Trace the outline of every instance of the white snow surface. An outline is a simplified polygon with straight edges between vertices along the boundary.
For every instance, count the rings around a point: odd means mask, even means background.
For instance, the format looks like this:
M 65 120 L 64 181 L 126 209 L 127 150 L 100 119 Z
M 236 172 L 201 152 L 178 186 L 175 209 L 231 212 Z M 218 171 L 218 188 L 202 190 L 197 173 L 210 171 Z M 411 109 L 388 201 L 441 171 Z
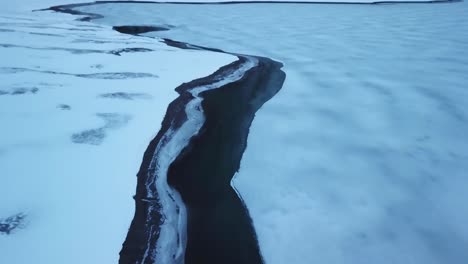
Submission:
M 237 59 L 233 56 L 209 52 L 182 50 L 170 47 L 151 39 L 120 34 L 105 26 L 75 21 L 75 16 L 49 12 L 23 12 L 18 9 L 14 12 L 0 11 L 0 121 L 0 219 L 19 213 L 26 213 L 26 219 L 21 228 L 13 231 L 10 235 L 0 234 L 0 263 L 29 263 L 42 264 L 65 263 L 117 263 L 121 247 L 134 213 L 134 202 L 132 197 L 135 193 L 136 175 L 146 148 L 159 129 L 168 104 L 178 96 L 174 88 L 184 82 L 209 75 L 219 68 Z M 108 52 L 126 48 L 143 48 L 152 50 L 144 52 L 122 53 L 118 56 Z

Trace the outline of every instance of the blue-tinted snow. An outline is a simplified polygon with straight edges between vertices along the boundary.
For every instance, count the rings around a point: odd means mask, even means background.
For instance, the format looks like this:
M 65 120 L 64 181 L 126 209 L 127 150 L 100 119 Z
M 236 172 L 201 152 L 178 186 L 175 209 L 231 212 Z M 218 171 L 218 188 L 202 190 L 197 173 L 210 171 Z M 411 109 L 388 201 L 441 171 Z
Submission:
M 241 168 L 234 183 L 247 204 L 259 237 L 262 252 L 268 264 L 303 263 L 360 263 L 465 264 L 468 256 L 468 137 L 468 2 L 454 4 L 358 6 L 315 5 L 251 5 L 217 6 L 145 5 L 130 4 L 89 6 L 81 9 L 106 15 L 101 23 L 173 25 L 171 31 L 151 34 L 191 43 L 236 52 L 267 56 L 284 62 L 287 76 L 283 89 L 258 112 L 253 124 Z M 121 12 L 128 14 L 125 18 L 120 17 Z
M 159 129 L 168 104 L 178 96 L 174 88 L 185 82 L 208 75 L 237 59 L 233 56 L 200 51 L 185 51 L 167 46 L 154 40 L 120 34 L 108 27 L 76 21 L 74 16 L 50 12 L 9 12 L 0 10 L 0 263 L 24 264 L 93 263 L 117 263 L 120 250 L 134 213 L 135 176 L 140 166 L 145 149 Z M 112 100 L 101 98 L 102 94 L 118 94 L 147 95 L 144 100 Z M 113 51 L 126 51 L 117 56 Z M 27 0 L 21 0 L 18 4 L 27 4 Z

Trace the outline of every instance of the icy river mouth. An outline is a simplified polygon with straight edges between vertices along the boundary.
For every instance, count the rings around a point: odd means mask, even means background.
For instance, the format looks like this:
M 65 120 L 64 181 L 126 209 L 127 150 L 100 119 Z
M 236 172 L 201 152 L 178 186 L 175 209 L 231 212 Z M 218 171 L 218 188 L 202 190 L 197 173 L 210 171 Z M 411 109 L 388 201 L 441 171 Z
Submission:
M 233 183 L 249 210 L 256 233 L 261 254 L 267 263 L 461 263 L 468 258 L 466 249 L 468 209 L 461 201 L 466 200 L 468 161 L 468 108 L 468 36 L 468 5 L 462 2 L 453 4 L 365 5 L 241 4 L 237 5 L 184 5 L 144 3 L 106 3 L 72 7 L 77 11 L 98 15 L 93 22 L 115 26 L 128 25 L 159 26 L 170 30 L 143 34 L 232 52 L 266 57 L 283 62 L 286 80 L 281 91 L 260 109 L 251 127 L 246 149 Z M 232 165 L 223 164 L 224 149 L 215 149 L 235 141 L 223 141 L 223 137 L 208 129 L 193 143 L 202 146 L 219 136 L 219 143 L 212 143 L 214 153 L 207 147 L 193 148 L 166 166 L 167 181 L 179 191 L 189 211 L 188 221 L 186 263 L 226 263 L 230 254 L 215 237 L 232 237 L 236 230 L 223 227 L 226 219 L 203 218 L 204 209 L 219 206 L 218 213 L 227 216 L 225 204 L 210 197 L 202 206 L 190 203 L 214 190 L 208 186 L 214 180 L 198 182 L 190 176 L 197 169 L 201 175 L 212 169 L 211 176 Z M 224 109 L 235 106 L 229 96 L 219 94 Z M 235 263 L 259 263 L 262 257 L 256 256 L 251 262 L 231 260 Z M 223 128 L 229 132 L 243 122 L 239 121 Z M 212 161 L 212 168 L 198 168 Z M 178 176 L 190 179 L 182 184 Z M 235 165 L 230 172 L 231 176 L 237 169 Z M 243 150 L 237 154 L 239 163 Z M 203 195 L 196 192 L 205 187 Z M 207 207 L 208 200 L 214 203 Z

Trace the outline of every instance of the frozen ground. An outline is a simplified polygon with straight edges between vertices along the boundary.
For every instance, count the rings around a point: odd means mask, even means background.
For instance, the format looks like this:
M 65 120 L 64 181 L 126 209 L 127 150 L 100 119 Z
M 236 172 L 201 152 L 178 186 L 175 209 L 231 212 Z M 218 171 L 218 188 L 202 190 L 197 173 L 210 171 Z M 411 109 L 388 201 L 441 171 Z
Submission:
M 263 255 L 267 264 L 302 263 L 353 263 L 464 264 L 468 258 L 468 207 L 466 203 L 468 184 L 468 92 L 467 88 L 468 78 L 468 3 L 430 5 L 334 6 L 274 5 L 192 6 L 119 4 L 88 6 L 80 10 L 104 14 L 106 18 L 95 22 L 106 24 L 169 24 L 175 26 L 171 31 L 152 34 L 224 50 L 271 57 L 285 63 L 286 82 L 282 90 L 258 112 L 253 124 L 241 168 L 234 183 L 248 206 L 258 234 Z
M 141 163 L 143 154 L 149 142 L 158 131 L 168 104 L 178 96 L 174 88 L 184 82 L 209 75 L 222 66 L 236 60 L 237 57 L 207 52 L 179 50 L 153 40 L 119 34 L 109 27 L 75 21 L 73 16 L 49 12 L 23 12 L 22 7 L 28 5 L 27 1 L 19 1 L 13 11 L 0 10 L 0 180 L 0 263 L 35 263 L 40 264 L 63 263 L 117 263 L 121 247 L 134 213 L 135 176 Z

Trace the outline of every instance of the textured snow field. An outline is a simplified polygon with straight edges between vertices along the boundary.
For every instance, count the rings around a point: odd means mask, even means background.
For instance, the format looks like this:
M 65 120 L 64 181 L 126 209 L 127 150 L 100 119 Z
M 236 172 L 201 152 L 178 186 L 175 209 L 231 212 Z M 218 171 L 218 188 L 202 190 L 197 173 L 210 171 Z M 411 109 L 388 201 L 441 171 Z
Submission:
M 72 4 L 88 2 L 95 2 L 91 0 L 89 1 L 62 0 L 19 0 L 17 1 L 5 1 L 2 5 L 2 9 L 5 11 L 9 11 L 13 10 L 18 11 L 18 10 L 25 11 L 30 11 L 30 10 L 46 8 L 51 6 L 58 5 Z M 226 2 L 221 0 L 205 0 L 201 1 L 183 0 L 172 0 L 171 2 Z M 362 3 L 371 2 L 376 2 L 373 0 L 343 0 L 340 2 L 364 2 Z M 318 2 L 336 2 L 339 0 L 321 0 Z M 116 2 L 119 1 L 123 1 L 127 2 L 133 0 L 112 0 Z M 259 1 L 272 1 L 270 0 L 256 0 Z M 415 1 L 426 1 L 424 0 L 412 0 Z M 242 0 L 238 0 L 240 2 L 244 2 Z M 250 0 L 244 0 L 245 2 Z M 142 1 L 140 0 L 134 0 L 137 1 Z
M 184 82 L 209 75 L 220 67 L 238 59 L 233 56 L 200 51 L 186 51 L 169 47 L 152 39 L 139 38 L 114 32 L 110 27 L 75 21 L 73 16 L 49 12 L 22 12 L 20 8 L 10 12 L 0 11 L 0 180 L 0 220 L 21 212 L 27 215 L 22 227 L 9 235 L 0 233 L 0 263 L 35 263 L 40 264 L 63 263 L 117 263 L 121 247 L 134 213 L 134 202 L 132 198 L 135 192 L 136 177 L 145 149 L 159 129 L 168 104 L 178 96 L 174 89 Z M 140 48 L 137 52 L 121 51 L 129 48 Z
M 263 256 L 268 264 L 345 263 L 465 264 L 468 259 L 468 153 L 468 16 L 468 3 L 420 5 L 343 6 L 331 5 L 241 5 L 219 6 L 143 5 L 129 4 L 88 6 L 79 9 L 103 14 L 107 17 L 95 22 L 107 24 L 169 24 L 175 27 L 170 31 L 149 34 L 225 50 L 271 57 L 284 62 L 287 75 L 283 89 L 258 112 L 249 136 L 248 146 L 234 184 L 247 204 L 254 222 Z

